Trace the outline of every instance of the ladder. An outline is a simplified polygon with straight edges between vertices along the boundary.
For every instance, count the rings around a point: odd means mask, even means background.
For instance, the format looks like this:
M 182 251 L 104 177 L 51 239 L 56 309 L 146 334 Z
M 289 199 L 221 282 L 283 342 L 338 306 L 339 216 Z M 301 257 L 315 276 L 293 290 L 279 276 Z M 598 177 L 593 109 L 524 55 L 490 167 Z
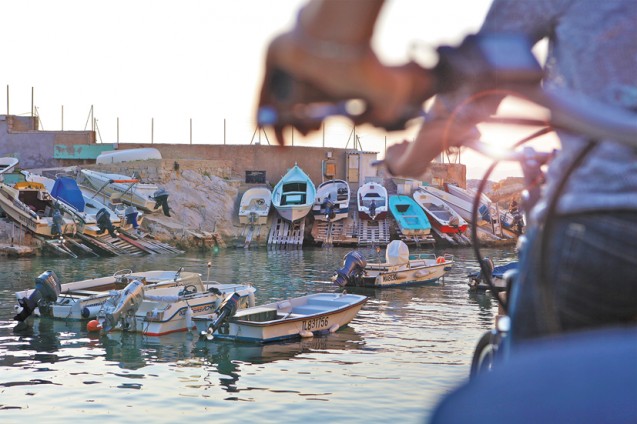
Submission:
M 303 244 L 305 227 L 305 220 L 303 219 L 292 223 L 279 217 L 277 217 L 273 225 L 271 226 L 268 238 L 268 245 L 278 246 L 279 245 L 295 245 L 300 246 Z

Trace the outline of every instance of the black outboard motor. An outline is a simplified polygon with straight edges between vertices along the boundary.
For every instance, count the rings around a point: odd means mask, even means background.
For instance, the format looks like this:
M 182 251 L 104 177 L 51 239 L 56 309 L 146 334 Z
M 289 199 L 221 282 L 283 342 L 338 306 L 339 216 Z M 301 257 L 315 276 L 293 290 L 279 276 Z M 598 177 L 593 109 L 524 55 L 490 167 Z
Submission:
M 153 200 L 156 202 L 154 208 L 157 209 L 161 205 L 164 215 L 170 217 L 168 202 L 167 203 L 168 194 L 165 189 L 162 188 L 154 192 L 153 196 Z
M 332 281 L 336 284 L 342 287 L 352 282 L 363 274 L 366 262 L 361 253 L 357 251 L 351 251 L 344 258 L 343 267 L 335 272 L 337 273 L 332 277 Z
M 113 225 L 110 219 L 110 214 L 106 208 L 101 208 L 96 215 L 97 226 L 100 229 L 96 232 L 99 234 L 103 234 L 106 230 L 111 237 L 117 237 L 117 233 L 116 233 Z
M 482 271 L 482 269 L 484 266 L 484 269 L 488 272 L 491 277 L 492 274 L 494 269 L 494 265 L 493 261 L 489 258 L 485 257 L 482 261 L 483 267 L 482 267 L 480 268 L 480 272 L 472 279 L 478 284 L 481 282 L 486 282 L 486 280 Z
M 207 332 L 201 335 L 206 335 L 207 338 L 211 339 L 214 332 L 229 318 L 233 316 L 236 312 L 238 308 L 241 297 L 240 293 L 234 292 L 233 294 L 228 296 L 219 307 L 215 312 L 217 315 L 217 319 L 210 324 Z
M 50 302 L 55 302 L 57 299 L 61 291 L 61 285 L 55 273 L 51 270 L 47 270 L 35 279 L 35 289 L 29 297 L 30 298 L 23 298 L 18 301 L 19 305 L 23 308 L 21 312 L 14 317 L 15 321 L 23 322 L 30 316 L 41 301 Z
M 133 229 L 137 229 L 139 225 L 137 219 L 138 215 L 138 211 L 136 207 L 131 205 L 126 208 L 125 211 L 126 223 L 132 225 Z
M 52 218 L 52 224 L 51 231 L 52 235 L 60 235 L 61 238 L 62 236 L 62 232 L 64 225 L 64 220 L 62 216 L 62 214 L 59 209 L 56 208 L 53 213 Z
M 334 204 L 328 196 L 323 202 L 321 205 L 321 208 L 325 215 L 327 220 L 331 220 L 335 217 L 334 208 Z

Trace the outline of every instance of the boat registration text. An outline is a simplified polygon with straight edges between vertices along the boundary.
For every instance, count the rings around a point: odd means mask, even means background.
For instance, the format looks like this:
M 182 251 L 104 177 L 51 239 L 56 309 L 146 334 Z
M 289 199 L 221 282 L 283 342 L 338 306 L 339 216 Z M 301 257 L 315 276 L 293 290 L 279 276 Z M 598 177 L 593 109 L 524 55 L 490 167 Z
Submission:
M 322 316 L 319 317 L 303 321 L 302 325 L 302 329 L 310 331 L 318 329 L 327 327 L 329 324 L 329 316 Z

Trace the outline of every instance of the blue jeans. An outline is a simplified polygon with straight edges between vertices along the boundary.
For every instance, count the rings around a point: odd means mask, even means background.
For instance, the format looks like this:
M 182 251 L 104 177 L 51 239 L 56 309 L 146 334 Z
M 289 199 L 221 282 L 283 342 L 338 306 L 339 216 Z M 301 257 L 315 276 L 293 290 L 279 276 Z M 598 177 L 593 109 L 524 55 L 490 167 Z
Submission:
M 511 330 L 509 341 L 512 347 L 525 340 L 562 332 L 581 330 L 610 325 L 637 324 L 637 212 L 605 213 L 601 212 L 557 217 L 554 221 L 551 238 L 547 249 L 546 271 L 548 291 L 539 289 L 540 239 L 538 229 L 529 230 L 528 244 L 520 255 L 519 275 L 512 288 L 509 306 L 509 314 L 511 318 Z

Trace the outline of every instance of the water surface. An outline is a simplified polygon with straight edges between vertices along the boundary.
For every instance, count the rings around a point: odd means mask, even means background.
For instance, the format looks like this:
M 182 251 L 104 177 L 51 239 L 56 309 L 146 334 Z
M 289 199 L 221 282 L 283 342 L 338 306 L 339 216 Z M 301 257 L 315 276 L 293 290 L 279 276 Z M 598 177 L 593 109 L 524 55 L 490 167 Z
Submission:
M 139 258 L 101 258 L 76 260 L 48 258 L 10 260 L 0 257 L 0 422 L 19 423 L 29 420 L 47 422 L 138 422 L 171 423 L 196 418 L 208 422 L 271 422 L 304 423 L 315 422 L 416 423 L 425 421 L 442 395 L 467 379 L 472 351 L 481 333 L 491 327 L 498 305 L 490 295 L 469 292 L 465 275 L 478 269 L 471 249 L 451 249 L 457 262 L 442 282 L 423 286 L 376 290 L 351 289 L 370 298 L 351 324 L 328 336 L 263 346 L 222 341 L 199 341 L 197 334 L 183 333 L 156 338 L 124 333 L 101 336 L 86 332 L 85 323 L 37 319 L 29 332 L 14 334 L 14 292 L 33 287 L 35 278 L 46 269 L 54 269 L 63 282 L 111 274 L 120 269 L 144 270 L 185 268 L 220 282 L 251 282 L 256 288 L 257 304 L 310 293 L 336 290 L 329 280 L 350 248 L 308 248 L 301 250 L 235 249 L 193 252 L 178 256 L 150 256 Z M 509 260 L 514 255 L 509 251 L 485 250 L 496 262 Z M 442 249 L 426 248 L 422 252 L 444 253 Z

